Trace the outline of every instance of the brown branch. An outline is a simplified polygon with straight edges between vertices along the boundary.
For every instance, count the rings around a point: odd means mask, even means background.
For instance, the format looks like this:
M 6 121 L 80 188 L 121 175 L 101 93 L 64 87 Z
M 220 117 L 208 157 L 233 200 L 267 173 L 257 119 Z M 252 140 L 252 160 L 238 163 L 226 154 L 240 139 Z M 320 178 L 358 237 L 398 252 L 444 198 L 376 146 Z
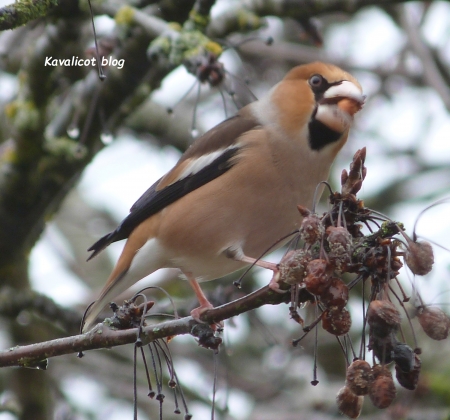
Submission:
M 45 362 L 47 358 L 84 351 L 103 348 L 108 348 L 136 342 L 138 332 L 138 328 L 123 330 L 113 330 L 103 324 L 98 324 L 95 328 L 86 334 L 73 336 L 24 346 L 18 346 L 0 352 L 0 367 L 14 366 L 31 367 L 46 367 Z M 209 324 L 213 324 L 267 304 L 279 304 L 290 298 L 290 293 L 276 293 L 267 286 L 248 295 L 229 303 L 207 311 L 202 316 L 202 320 Z M 166 337 L 191 333 L 192 328 L 199 323 L 189 316 L 183 318 L 146 326 L 142 330 L 140 337 L 143 343 L 146 344 L 154 340 Z

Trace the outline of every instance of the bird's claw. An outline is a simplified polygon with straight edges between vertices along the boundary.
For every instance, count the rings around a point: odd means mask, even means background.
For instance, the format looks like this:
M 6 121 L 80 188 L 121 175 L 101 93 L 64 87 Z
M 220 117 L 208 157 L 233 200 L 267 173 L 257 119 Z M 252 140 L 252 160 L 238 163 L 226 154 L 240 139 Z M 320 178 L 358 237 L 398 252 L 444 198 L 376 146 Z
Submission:
M 285 290 L 281 289 L 279 284 L 280 276 L 280 272 L 278 268 L 274 271 L 274 272 L 273 276 L 269 283 L 268 287 L 275 292 L 282 294 L 283 294 L 289 291 L 290 290 Z
M 201 315 L 205 312 L 209 310 L 214 308 L 214 307 L 210 302 L 203 304 L 197 308 L 193 309 L 190 313 L 190 314 L 195 321 L 205 324 L 206 322 L 201 319 Z M 223 329 L 224 325 L 223 320 L 219 322 L 214 324 L 209 325 L 215 331 L 218 329 Z

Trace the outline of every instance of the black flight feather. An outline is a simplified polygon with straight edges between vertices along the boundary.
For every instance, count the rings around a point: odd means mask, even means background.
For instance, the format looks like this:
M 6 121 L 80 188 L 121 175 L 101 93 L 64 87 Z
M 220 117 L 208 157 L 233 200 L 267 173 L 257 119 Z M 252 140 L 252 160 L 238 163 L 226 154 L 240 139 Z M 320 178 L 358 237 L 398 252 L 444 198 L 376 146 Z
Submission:
M 94 252 L 89 256 L 88 261 L 97 255 L 111 243 L 127 238 L 136 227 L 145 220 L 179 199 L 189 193 L 204 185 L 225 173 L 232 167 L 235 162 L 233 159 L 240 150 L 238 147 L 230 147 L 223 152 L 219 157 L 196 173 L 179 180 L 158 191 L 156 189 L 159 181 L 152 185 L 136 202 L 132 207 L 130 213 L 114 231 L 104 236 L 87 250 Z

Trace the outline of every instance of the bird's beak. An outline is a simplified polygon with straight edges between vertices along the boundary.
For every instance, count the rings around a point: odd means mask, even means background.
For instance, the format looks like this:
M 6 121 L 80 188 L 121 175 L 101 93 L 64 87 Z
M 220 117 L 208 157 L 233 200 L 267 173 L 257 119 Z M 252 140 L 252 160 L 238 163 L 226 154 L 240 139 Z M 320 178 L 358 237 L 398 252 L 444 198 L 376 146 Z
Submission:
M 340 84 L 332 86 L 325 91 L 323 98 L 320 102 L 320 104 L 336 104 L 343 111 L 353 116 L 357 112 L 363 107 L 366 97 L 353 82 L 343 80 Z
M 359 87 L 349 81 L 344 81 L 332 86 L 324 92 L 323 98 L 319 101 L 315 118 L 334 131 L 342 133 L 350 127 L 354 115 L 363 107 L 366 97 L 361 91 Z

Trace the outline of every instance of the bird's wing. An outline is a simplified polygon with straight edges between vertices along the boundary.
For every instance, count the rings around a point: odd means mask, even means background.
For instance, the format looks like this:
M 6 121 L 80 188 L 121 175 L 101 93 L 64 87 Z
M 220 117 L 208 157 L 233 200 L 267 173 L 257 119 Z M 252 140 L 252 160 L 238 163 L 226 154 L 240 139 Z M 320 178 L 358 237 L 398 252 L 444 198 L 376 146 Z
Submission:
M 114 231 L 104 236 L 89 248 L 88 251 L 93 251 L 88 260 L 93 258 L 111 243 L 127 238 L 136 227 L 145 220 L 189 193 L 204 185 L 225 173 L 236 163 L 239 152 L 243 146 L 238 139 L 245 133 L 258 127 L 259 123 L 244 109 L 235 116 L 226 120 L 196 140 L 193 144 L 183 155 L 174 168 L 150 187 L 132 206 L 129 214 Z

